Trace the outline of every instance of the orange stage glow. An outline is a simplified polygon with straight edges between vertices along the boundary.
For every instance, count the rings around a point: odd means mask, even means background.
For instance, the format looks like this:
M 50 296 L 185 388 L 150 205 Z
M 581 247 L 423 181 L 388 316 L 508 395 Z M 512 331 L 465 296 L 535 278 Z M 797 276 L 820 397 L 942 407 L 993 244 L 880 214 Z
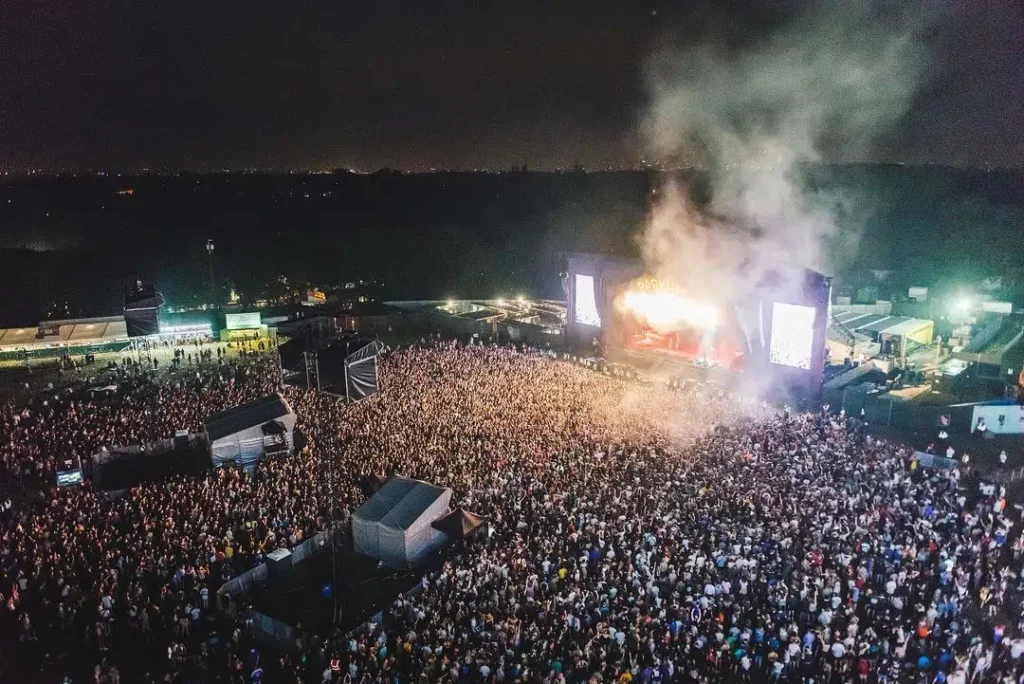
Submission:
M 689 326 L 707 329 L 715 327 L 719 319 L 719 311 L 708 302 L 694 299 L 684 296 L 668 286 L 659 282 L 652 285 L 649 279 L 632 284 L 622 295 L 621 308 L 659 333 L 673 332 Z

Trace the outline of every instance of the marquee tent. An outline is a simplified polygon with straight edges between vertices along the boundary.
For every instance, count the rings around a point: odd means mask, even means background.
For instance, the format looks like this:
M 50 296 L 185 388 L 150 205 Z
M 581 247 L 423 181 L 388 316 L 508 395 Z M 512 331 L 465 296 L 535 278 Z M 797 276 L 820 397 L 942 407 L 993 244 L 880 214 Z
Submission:
M 352 515 L 352 529 L 354 548 L 358 552 L 380 560 L 392 567 L 403 568 L 415 566 L 446 541 L 445 534 L 434 528 L 431 523 L 448 513 L 452 490 L 401 476 L 393 476 Z
M 251 465 L 268 455 L 290 452 L 294 446 L 293 433 L 296 421 L 296 416 L 287 402 L 279 392 L 265 397 L 209 416 L 205 422 L 205 430 L 210 446 L 211 458 L 215 468 L 233 462 L 243 466 Z
M 485 519 L 480 516 L 458 507 L 447 515 L 435 521 L 432 526 L 443 533 L 450 539 L 461 539 L 472 535 L 483 526 Z

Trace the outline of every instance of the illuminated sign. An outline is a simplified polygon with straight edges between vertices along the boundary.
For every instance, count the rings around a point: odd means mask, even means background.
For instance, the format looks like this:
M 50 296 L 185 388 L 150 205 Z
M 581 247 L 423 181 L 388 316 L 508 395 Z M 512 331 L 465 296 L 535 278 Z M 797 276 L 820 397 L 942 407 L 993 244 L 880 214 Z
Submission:
M 261 316 L 260 312 L 252 312 L 250 313 L 226 314 L 225 319 L 226 329 L 231 330 L 252 329 L 261 327 Z
M 212 329 L 210 323 L 199 323 L 195 324 L 173 325 L 166 326 L 160 325 L 160 332 L 166 334 L 193 333 L 203 333 L 208 334 L 212 333 Z
M 633 280 L 630 284 L 628 289 L 635 291 L 646 292 L 652 292 L 682 294 L 682 290 L 675 284 L 653 276 L 646 276 Z
M 58 487 L 63 487 L 79 485 L 83 482 L 82 470 L 73 470 L 69 471 L 57 471 L 57 483 Z
M 633 280 L 616 302 L 616 306 L 621 310 L 632 315 L 640 321 L 661 333 L 676 331 L 688 326 L 696 326 L 702 328 L 710 328 L 715 326 L 719 317 L 717 309 L 709 302 L 692 298 L 686 295 L 683 289 L 669 281 L 649 276 Z

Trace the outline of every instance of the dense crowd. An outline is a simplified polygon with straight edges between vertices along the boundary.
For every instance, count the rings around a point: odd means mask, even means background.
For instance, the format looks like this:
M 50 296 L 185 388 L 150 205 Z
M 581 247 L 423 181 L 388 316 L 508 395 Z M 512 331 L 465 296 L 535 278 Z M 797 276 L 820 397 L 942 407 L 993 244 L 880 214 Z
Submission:
M 207 415 L 263 395 L 276 388 L 275 374 L 266 372 L 266 364 L 213 363 L 214 346 L 199 351 L 210 363 L 154 376 L 127 364 L 105 377 L 103 384 L 82 382 L 59 391 L 45 391 L 32 406 L 0 405 L 0 437 L 4 447 L 0 457 L 0 472 L 6 480 L 31 488 L 42 488 L 53 483 L 55 470 L 64 459 L 79 459 L 87 468 L 90 460 L 100 449 L 149 443 L 170 437 L 178 430 L 199 431 Z M 103 387 L 114 387 L 117 391 L 108 397 Z
M 30 411 L 4 410 L 0 438 L 5 474 L 35 473 L 35 482 L 49 482 L 44 502 L 5 501 L 0 512 L 0 573 L 6 676 L 12 681 L 83 681 L 86 667 L 97 684 L 136 681 L 321 682 L 676 682 L 699 681 L 866 682 L 1024 682 L 1023 555 L 1019 513 L 998 490 L 984 497 L 966 487 L 966 473 L 920 469 L 909 454 L 825 413 L 780 416 L 761 405 L 708 387 L 678 391 L 620 380 L 573 364 L 507 348 L 442 343 L 392 352 L 381 365 L 382 393 L 355 406 L 301 390 L 285 389 L 309 443 L 297 456 L 263 462 L 252 477 L 233 469 L 141 485 L 112 500 L 90 489 L 53 489 L 53 463 L 67 453 L 89 454 L 102 445 L 161 437 L 183 426 L 194 428 L 210 413 L 278 388 L 274 363 L 262 357 L 189 369 L 188 374 L 125 382 L 125 391 L 107 400 L 61 399 Z M 397 597 L 380 626 L 354 635 L 306 634 L 294 648 L 273 653 L 251 640 L 244 627 L 214 609 L 213 594 L 225 579 L 257 564 L 270 549 L 295 546 L 362 503 L 364 477 L 393 471 L 453 488 L 453 502 L 488 518 L 486 531 L 452 546 L 442 567 L 425 573 L 421 590 Z M 327 472 L 342 485 L 329 493 Z

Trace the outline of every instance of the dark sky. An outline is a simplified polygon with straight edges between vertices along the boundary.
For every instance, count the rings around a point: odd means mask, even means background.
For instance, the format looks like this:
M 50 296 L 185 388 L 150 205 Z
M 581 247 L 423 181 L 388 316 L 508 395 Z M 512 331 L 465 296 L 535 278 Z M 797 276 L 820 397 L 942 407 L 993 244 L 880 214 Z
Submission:
M 352 0 L 194 1 L 5 0 L 0 3 L 0 169 L 294 168 L 502 168 L 525 163 L 534 168 L 631 166 L 642 156 L 638 132 L 647 101 L 643 67 L 658 46 L 682 47 L 711 42 L 740 46 L 760 38 L 785 19 L 797 3 L 777 0 L 584 1 L 506 2 Z M 932 54 L 927 79 L 894 133 L 886 137 L 874 158 L 967 165 L 1020 165 L 1024 159 L 1024 5 L 1018 0 L 952 1 L 927 5 L 943 17 L 927 34 Z

